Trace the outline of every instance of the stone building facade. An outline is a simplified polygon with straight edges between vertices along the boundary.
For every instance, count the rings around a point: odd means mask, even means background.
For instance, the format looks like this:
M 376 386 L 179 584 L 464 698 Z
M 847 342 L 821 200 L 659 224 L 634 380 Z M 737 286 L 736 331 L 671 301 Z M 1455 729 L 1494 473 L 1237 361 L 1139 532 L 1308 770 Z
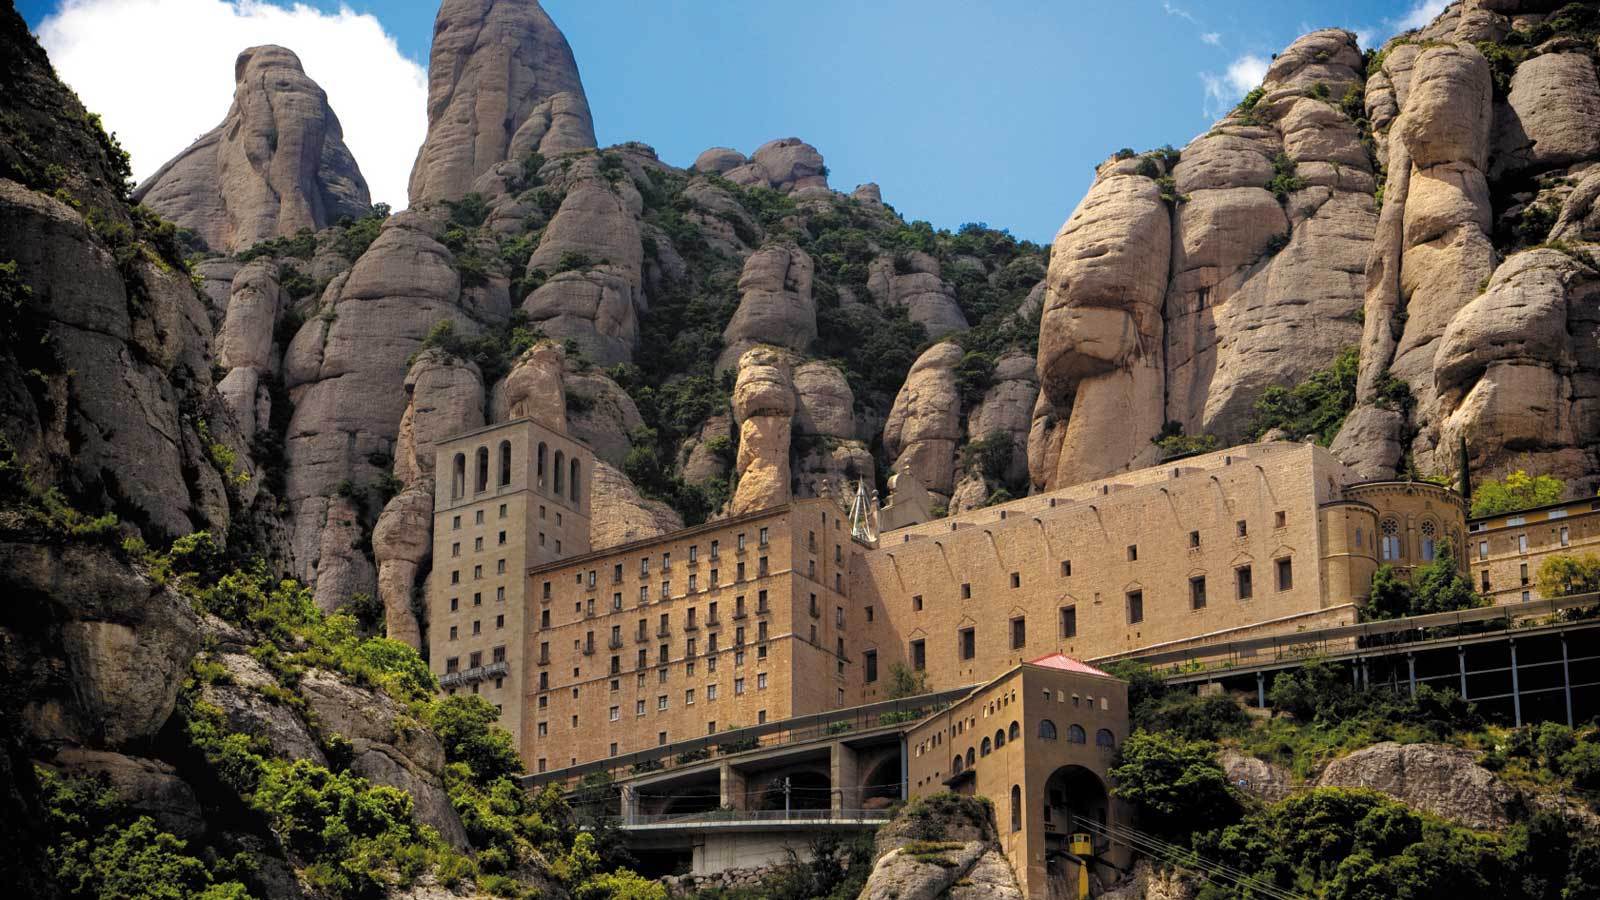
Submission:
M 1065 883 L 1077 866 L 1062 860 L 1077 818 L 1105 825 L 1130 825 L 1131 809 L 1109 794 L 1109 770 L 1118 747 L 1130 732 L 1126 682 L 1062 654 L 1050 654 L 1012 667 L 959 702 L 915 725 L 906 735 L 909 795 L 920 796 L 946 790 L 991 798 L 1000 843 L 1027 897 L 1049 897 L 1048 883 Z M 1106 863 L 1125 866 L 1129 861 L 1128 848 L 1095 836 L 1095 851 Z M 1109 878 L 1116 873 L 1108 866 L 1096 874 Z
M 526 417 L 452 437 L 437 445 L 433 561 L 427 616 L 430 666 L 446 692 L 468 691 L 482 694 L 501 711 L 500 724 L 518 736 L 522 730 L 527 656 L 523 653 L 528 605 L 525 574 L 531 566 L 590 550 L 590 507 L 588 487 L 594 456 L 587 447 Z
M 1600 554 L 1600 500 L 1586 498 L 1521 511 L 1479 518 L 1469 522 L 1464 553 L 1474 588 L 1497 604 L 1543 599 L 1536 583 L 1538 571 L 1545 559 L 1557 555 L 1583 556 Z

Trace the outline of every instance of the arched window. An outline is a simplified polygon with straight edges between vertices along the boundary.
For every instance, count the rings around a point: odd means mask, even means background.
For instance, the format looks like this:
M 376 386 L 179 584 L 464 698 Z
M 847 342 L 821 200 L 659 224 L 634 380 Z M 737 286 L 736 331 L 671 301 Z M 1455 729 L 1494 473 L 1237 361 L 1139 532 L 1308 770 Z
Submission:
M 1380 525 L 1381 539 L 1381 559 L 1385 561 L 1401 558 L 1401 543 L 1399 535 L 1399 526 L 1397 520 L 1389 518 L 1383 520 Z
M 489 455 L 487 447 L 479 447 L 476 454 L 475 491 L 480 493 L 487 490 L 489 478 Z
M 1110 730 L 1101 728 L 1097 731 L 1096 738 L 1096 743 L 1098 747 L 1110 748 L 1115 746 L 1115 739 L 1113 734 Z
M 990 738 L 986 737 L 982 741 L 980 747 L 980 755 L 986 757 L 992 752 L 992 743 Z
M 1006 737 L 1004 729 L 1000 730 L 997 730 L 994 737 L 994 747 L 997 750 L 1004 746 L 1006 742 Z
M 537 446 L 536 459 L 536 470 L 538 485 L 542 488 L 545 484 L 546 472 L 547 446 L 541 441 Z
M 553 465 L 553 484 L 552 489 L 554 494 L 559 496 L 563 493 L 564 487 L 565 457 L 563 451 L 559 450 L 554 452 Z
M 1010 793 L 1010 818 L 1012 831 L 1020 831 L 1022 818 L 1022 803 L 1020 786 L 1012 785 Z
M 1424 562 L 1430 562 L 1435 558 L 1437 527 L 1433 520 L 1426 520 L 1421 524 L 1420 529 L 1422 538 L 1421 557 Z
M 579 499 L 580 468 L 580 464 L 578 459 L 574 458 L 570 462 L 569 494 L 575 505 Z
M 499 446 L 499 486 L 508 486 L 511 482 L 511 445 L 509 441 L 502 441 Z
M 1068 731 L 1067 742 L 1077 744 L 1086 744 L 1086 732 L 1082 727 L 1076 724 L 1071 724 Z
M 1357 526 L 1355 532 L 1355 546 L 1361 549 L 1365 549 L 1364 535 L 1363 530 L 1360 526 Z
M 1013 721 L 1008 728 L 1008 738 L 1013 741 L 1020 738 L 1020 727 L 1018 722 Z
M 963 769 L 965 764 L 962 756 L 958 754 L 952 759 L 952 774 L 959 774 Z
M 1041 739 L 1048 740 L 1056 740 L 1058 736 L 1056 726 L 1052 720 L 1046 719 L 1041 719 L 1038 728 L 1038 735 Z
M 465 457 L 461 452 L 454 455 L 451 488 L 451 495 L 454 500 L 462 497 L 464 493 L 466 480 Z
M 976 761 L 975 748 L 969 747 L 966 751 L 965 758 L 966 756 L 966 762 L 969 767 L 973 765 Z

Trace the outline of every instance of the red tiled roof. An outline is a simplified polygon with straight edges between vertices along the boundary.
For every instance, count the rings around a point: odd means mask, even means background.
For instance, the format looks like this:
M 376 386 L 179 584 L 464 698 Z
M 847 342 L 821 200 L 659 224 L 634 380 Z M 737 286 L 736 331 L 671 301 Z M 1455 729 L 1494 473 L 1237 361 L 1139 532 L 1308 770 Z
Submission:
M 1032 660 L 1027 664 L 1058 669 L 1076 673 L 1105 677 L 1114 677 L 1099 669 L 1060 653 L 1053 653 Z

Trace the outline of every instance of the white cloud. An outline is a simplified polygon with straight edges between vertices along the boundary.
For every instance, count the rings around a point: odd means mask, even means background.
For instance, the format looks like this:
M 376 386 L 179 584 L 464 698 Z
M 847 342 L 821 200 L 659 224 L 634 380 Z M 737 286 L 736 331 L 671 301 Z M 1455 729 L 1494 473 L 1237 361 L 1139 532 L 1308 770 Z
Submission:
M 1422 27 L 1432 22 L 1449 4 L 1450 0 L 1417 0 L 1403 15 L 1386 23 L 1393 27 L 1393 34 Z
M 1199 35 L 1202 42 L 1214 46 L 1221 46 L 1221 34 L 1217 32 L 1204 32 Z
M 1196 17 L 1188 11 L 1164 0 L 1163 7 L 1166 13 L 1186 20 L 1194 24 L 1199 25 L 1200 23 Z
M 1201 78 L 1206 94 L 1205 111 L 1208 116 L 1220 116 L 1247 93 L 1259 85 L 1266 75 L 1270 62 L 1268 58 L 1252 54 L 1247 54 L 1234 59 L 1222 74 L 1202 73 Z
M 299 56 L 307 74 L 321 85 L 342 125 L 345 139 L 369 184 L 373 200 L 404 208 L 409 171 L 426 131 L 426 74 L 424 68 L 402 54 L 376 17 L 342 8 L 333 15 L 299 4 L 289 7 L 253 0 L 70 0 L 38 26 L 39 37 L 62 79 L 74 88 L 89 109 L 100 113 L 131 155 L 136 180 L 146 177 L 222 120 L 232 100 L 235 57 L 246 47 L 270 43 L 286 46 Z

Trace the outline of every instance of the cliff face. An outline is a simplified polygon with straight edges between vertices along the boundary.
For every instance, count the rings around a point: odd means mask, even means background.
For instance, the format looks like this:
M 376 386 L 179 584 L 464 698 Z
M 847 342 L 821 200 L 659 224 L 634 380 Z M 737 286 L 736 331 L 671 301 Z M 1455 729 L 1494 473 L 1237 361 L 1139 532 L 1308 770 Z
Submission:
M 1256 405 L 1270 387 L 1296 385 L 1348 348 L 1360 347 L 1358 400 L 1331 447 L 1365 477 L 1386 477 L 1411 465 L 1423 473 L 1452 474 L 1463 437 L 1476 474 L 1496 477 L 1517 466 L 1552 472 L 1579 487 L 1594 480 L 1594 323 L 1586 302 L 1598 272 L 1585 244 L 1595 239 L 1589 211 L 1600 184 L 1584 185 L 1596 160 L 1595 13 L 1585 6 L 1462 0 L 1421 31 L 1399 36 L 1366 57 L 1347 31 L 1314 31 L 1277 55 L 1262 84 L 1237 109 L 1183 149 L 1112 158 L 1055 240 L 1043 305 L 1038 370 L 1042 391 L 1028 446 L 1033 485 L 1045 489 L 1149 464 L 1161 455 L 1152 439 L 1173 429 L 1231 444 L 1260 434 Z
M 371 206 L 367 186 L 351 153 L 343 142 L 341 127 L 321 88 L 304 73 L 298 56 L 284 47 L 265 45 L 243 50 L 235 63 L 235 98 L 223 122 L 161 168 L 135 190 L 134 199 L 196 235 L 214 252 L 242 251 L 265 239 L 328 227 L 343 216 L 358 217 Z

